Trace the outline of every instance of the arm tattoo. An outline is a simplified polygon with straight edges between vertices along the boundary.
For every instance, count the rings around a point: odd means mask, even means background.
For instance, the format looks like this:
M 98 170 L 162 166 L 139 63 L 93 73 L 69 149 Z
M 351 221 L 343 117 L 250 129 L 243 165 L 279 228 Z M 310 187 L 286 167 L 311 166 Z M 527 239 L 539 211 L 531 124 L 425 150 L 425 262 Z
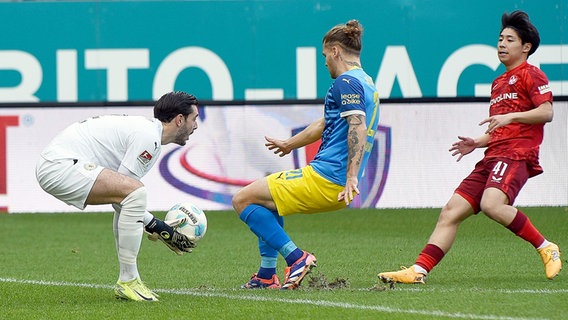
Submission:
M 354 161 L 357 166 L 360 165 L 362 157 L 362 151 L 364 146 L 363 142 L 360 141 L 357 130 L 359 126 L 364 125 L 364 115 L 352 115 L 347 117 L 346 119 L 349 125 L 347 140 L 348 138 L 348 168 Z

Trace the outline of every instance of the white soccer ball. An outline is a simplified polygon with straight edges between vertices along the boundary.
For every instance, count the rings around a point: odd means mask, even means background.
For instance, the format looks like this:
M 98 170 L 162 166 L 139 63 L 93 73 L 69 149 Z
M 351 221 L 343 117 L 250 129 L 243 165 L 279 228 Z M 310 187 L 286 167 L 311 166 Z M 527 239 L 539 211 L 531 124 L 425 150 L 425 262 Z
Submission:
M 207 219 L 205 213 L 200 208 L 193 204 L 188 202 L 180 203 L 173 206 L 167 213 L 165 217 L 165 221 L 178 219 L 186 217 L 186 221 L 178 226 L 177 231 L 189 237 L 193 237 L 197 240 L 200 240 L 205 235 L 207 228 Z

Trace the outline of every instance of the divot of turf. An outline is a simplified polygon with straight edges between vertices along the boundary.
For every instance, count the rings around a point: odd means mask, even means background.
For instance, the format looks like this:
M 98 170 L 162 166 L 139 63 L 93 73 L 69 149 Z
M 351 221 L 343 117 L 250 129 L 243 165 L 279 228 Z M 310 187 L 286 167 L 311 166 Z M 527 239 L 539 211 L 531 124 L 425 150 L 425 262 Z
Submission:
M 380 283 L 376 283 L 373 287 L 369 288 L 369 291 L 385 291 L 395 289 L 395 287 L 394 282 L 390 282 L 385 285 Z
M 328 283 L 326 276 L 320 272 L 315 271 L 309 274 L 308 284 L 308 288 L 329 290 L 349 288 L 350 285 L 348 279 L 344 278 L 334 278 L 336 279 Z

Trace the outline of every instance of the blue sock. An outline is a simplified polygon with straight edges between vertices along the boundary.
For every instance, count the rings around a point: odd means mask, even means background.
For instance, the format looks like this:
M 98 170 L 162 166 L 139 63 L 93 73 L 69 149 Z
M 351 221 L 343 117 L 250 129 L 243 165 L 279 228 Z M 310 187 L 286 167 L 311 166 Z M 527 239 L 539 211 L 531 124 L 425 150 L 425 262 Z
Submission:
M 278 251 L 274 250 L 263 241 L 264 240 L 258 239 L 259 245 L 259 249 L 261 257 L 261 261 L 259 270 L 257 274 L 258 277 L 264 279 L 271 279 L 274 274 L 276 274 L 277 259 L 278 255 Z
M 283 217 L 279 215 L 277 211 L 272 211 L 273 214 L 277 220 L 277 221 L 282 228 L 284 227 L 284 221 Z
M 288 266 L 290 266 L 296 261 L 303 255 L 303 251 L 296 246 L 292 241 L 287 242 L 282 248 L 279 249 L 279 253 L 284 257 L 286 261 Z M 282 217 L 276 214 L 276 216 L 279 221 L 280 225 L 283 227 L 284 222 Z
M 270 257 L 262 257 L 261 262 L 261 264 L 259 270 L 257 274 L 257 277 L 264 279 L 271 279 L 274 274 L 276 274 L 276 269 L 277 259 L 275 256 L 274 258 Z
M 290 266 L 295 262 L 302 257 L 303 253 L 304 252 L 300 249 L 296 247 L 295 249 L 286 256 L 285 257 L 286 262 L 288 266 Z
M 275 215 L 273 212 L 262 206 L 251 204 L 244 209 L 239 216 L 241 220 L 247 224 L 253 233 L 269 247 L 276 251 L 280 251 L 280 249 L 291 241 L 281 225 L 283 221 L 280 216 Z
M 256 276 L 263 279 L 272 279 L 273 275 L 275 275 L 277 270 L 277 263 L 278 251 L 272 248 L 266 244 L 263 240 L 259 238 L 258 241 L 259 250 L 261 257 L 261 261 L 259 270 Z M 284 224 L 283 217 L 279 216 L 277 212 L 272 211 L 276 218 L 279 225 L 283 227 Z

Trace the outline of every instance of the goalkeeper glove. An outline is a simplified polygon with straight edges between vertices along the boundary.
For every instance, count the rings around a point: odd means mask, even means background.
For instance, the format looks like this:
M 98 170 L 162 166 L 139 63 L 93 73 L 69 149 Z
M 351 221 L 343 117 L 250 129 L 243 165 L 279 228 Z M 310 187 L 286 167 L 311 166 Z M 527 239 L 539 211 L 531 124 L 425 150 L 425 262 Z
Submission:
M 160 240 L 173 251 L 179 255 L 183 255 L 184 252 L 191 253 L 192 249 L 196 247 L 195 237 L 189 237 L 180 233 L 176 230 L 178 226 L 186 221 L 186 218 L 174 219 L 176 220 L 163 221 L 156 218 L 153 218 L 147 226 L 145 226 L 145 231 L 149 234 L 148 239 L 155 241 Z

